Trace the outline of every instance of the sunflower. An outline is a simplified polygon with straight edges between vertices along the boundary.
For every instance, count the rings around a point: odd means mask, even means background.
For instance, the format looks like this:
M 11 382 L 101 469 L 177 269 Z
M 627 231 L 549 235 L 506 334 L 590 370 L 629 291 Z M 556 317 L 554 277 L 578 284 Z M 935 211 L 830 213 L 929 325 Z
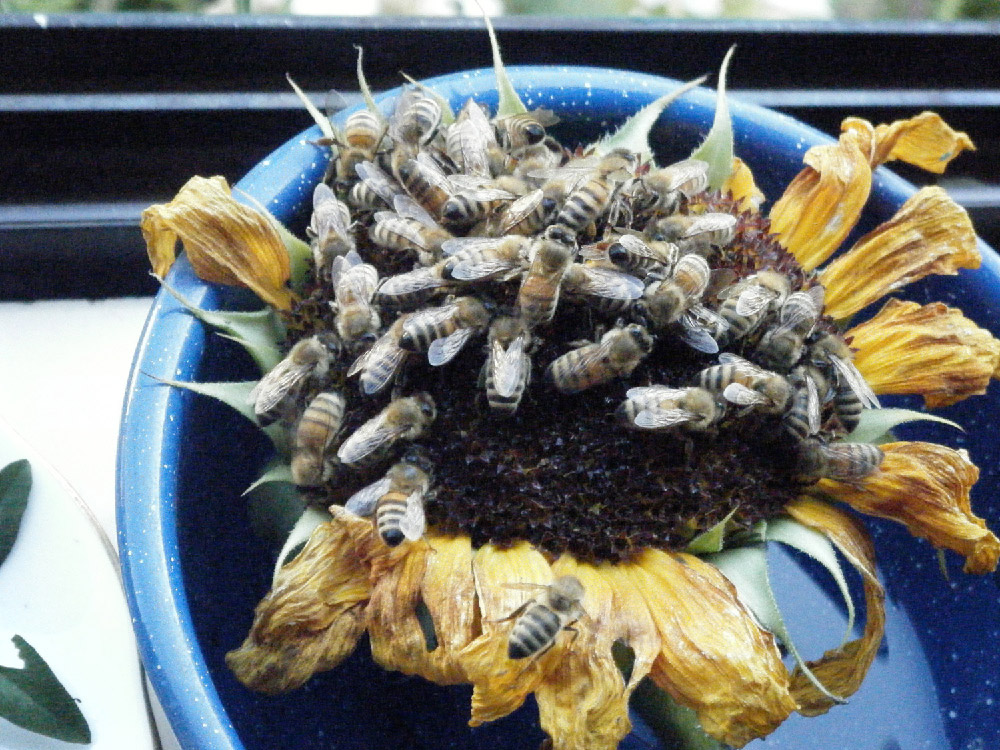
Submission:
M 552 748 L 614 748 L 630 730 L 628 699 L 647 678 L 695 715 L 704 733 L 735 748 L 770 733 L 793 712 L 819 715 L 858 690 L 881 642 L 886 612 L 871 539 L 852 510 L 902 523 L 913 534 L 964 557 L 966 573 L 995 571 L 1000 555 L 1000 541 L 970 507 L 970 491 L 979 474 L 966 452 L 927 442 L 841 443 L 847 429 L 819 448 L 823 461 L 867 461 L 870 465 L 802 473 L 800 446 L 789 454 L 787 437 L 752 445 L 745 430 L 649 436 L 606 428 L 609 397 L 599 386 L 585 399 L 528 388 L 514 420 L 482 421 L 471 391 L 480 360 L 465 351 L 448 366 L 465 373 L 431 387 L 438 422 L 420 441 L 434 465 L 435 493 L 426 498 L 426 529 L 391 543 L 372 519 L 351 509 L 358 480 L 345 488 L 332 476 L 313 495 L 329 508 L 296 555 L 277 570 L 271 590 L 258 604 L 247 640 L 226 658 L 239 680 L 260 693 L 294 690 L 317 672 L 337 667 L 367 632 L 374 661 L 386 668 L 445 684 L 472 684 L 471 726 L 504 717 L 533 695 Z M 878 394 L 917 394 L 933 409 L 982 393 L 1000 370 L 1000 342 L 953 307 L 889 299 L 873 317 L 843 330 L 854 314 L 916 279 L 980 265 L 969 216 L 939 188 L 922 188 L 890 219 L 829 262 L 855 226 L 871 189 L 872 169 L 894 158 L 938 172 L 972 142 L 930 113 L 886 126 L 848 119 L 836 144 L 809 149 L 803 169 L 765 217 L 750 169 L 737 159 L 722 190 L 694 193 L 683 202 L 686 217 L 726 214 L 736 218 L 724 263 L 737 289 L 762 271 L 778 272 L 802 293 L 823 289 L 815 330 L 848 346 L 837 358 Z M 713 553 L 767 538 L 763 528 L 793 521 L 827 540 L 861 574 L 868 616 L 861 636 L 789 670 L 781 657 L 786 635 L 766 627 Z M 619 376 L 648 384 L 704 371 L 706 360 L 697 353 L 678 362 L 644 362 Z M 571 339 L 594 334 L 575 317 L 555 320 L 533 357 L 553 360 Z M 295 303 L 283 295 L 286 270 L 267 297 L 291 304 L 290 325 L 305 326 L 317 317 L 316 292 Z M 783 398 L 780 417 L 751 414 L 753 429 L 774 430 L 788 408 Z M 370 410 L 345 418 L 351 432 L 383 417 Z M 826 404 L 823 425 L 841 419 Z M 837 445 L 863 445 L 867 450 L 838 452 Z M 662 438 L 677 456 L 663 460 Z M 532 611 L 555 624 L 529 622 Z M 759 402 L 743 402 L 742 420 Z M 831 401 L 845 397 L 830 385 Z

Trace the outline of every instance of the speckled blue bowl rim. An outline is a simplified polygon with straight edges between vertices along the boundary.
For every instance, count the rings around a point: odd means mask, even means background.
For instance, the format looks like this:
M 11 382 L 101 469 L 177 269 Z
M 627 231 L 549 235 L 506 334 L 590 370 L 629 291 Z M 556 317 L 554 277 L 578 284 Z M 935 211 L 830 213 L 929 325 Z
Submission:
M 177 481 L 177 447 L 183 438 L 179 422 L 171 415 L 177 404 L 175 389 L 159 387 L 147 377 L 190 379 L 205 343 L 205 328 L 182 310 L 174 299 L 162 290 L 154 301 L 138 345 L 124 403 L 117 462 L 117 516 L 120 554 L 128 603 L 132 613 L 142 659 L 165 713 L 182 747 L 203 750 L 243 750 L 214 686 L 195 637 L 182 579 L 173 499 Z M 578 112 L 591 108 L 602 117 L 610 110 L 612 119 L 632 112 L 679 85 L 675 80 L 625 71 L 572 66 L 511 66 L 508 71 L 515 86 L 531 107 L 551 105 L 569 92 Z M 236 185 L 283 220 L 304 211 L 325 167 L 326 155 L 309 142 L 320 134 L 315 126 L 279 147 Z M 766 152 L 779 164 L 786 180 L 796 173 L 805 149 L 832 138 L 785 115 L 731 99 L 738 156 L 752 143 L 767 142 Z M 484 102 L 496 103 L 493 69 L 480 69 L 431 79 L 424 82 L 450 99 L 456 109 L 470 96 Z M 714 110 L 715 92 L 702 88 L 691 92 L 669 108 L 666 118 L 707 130 Z M 872 209 L 885 218 L 914 191 L 913 186 L 883 168 L 875 172 Z M 195 280 L 184 258 L 172 269 L 169 281 L 195 305 L 215 308 L 223 291 Z M 983 270 L 964 281 L 983 286 L 981 294 L 993 295 L 1000 279 L 1000 259 L 983 244 Z M 393 99 L 396 92 L 388 92 L 377 101 Z

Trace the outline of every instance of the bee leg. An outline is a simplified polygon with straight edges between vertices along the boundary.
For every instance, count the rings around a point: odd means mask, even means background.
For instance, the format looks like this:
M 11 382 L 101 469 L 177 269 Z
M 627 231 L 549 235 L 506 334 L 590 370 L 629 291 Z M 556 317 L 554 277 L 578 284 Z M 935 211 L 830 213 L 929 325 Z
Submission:
M 532 602 L 531 599 L 520 606 L 508 615 L 502 618 L 496 619 L 486 619 L 487 622 L 497 623 L 504 622 L 514 619 L 520 615 Z

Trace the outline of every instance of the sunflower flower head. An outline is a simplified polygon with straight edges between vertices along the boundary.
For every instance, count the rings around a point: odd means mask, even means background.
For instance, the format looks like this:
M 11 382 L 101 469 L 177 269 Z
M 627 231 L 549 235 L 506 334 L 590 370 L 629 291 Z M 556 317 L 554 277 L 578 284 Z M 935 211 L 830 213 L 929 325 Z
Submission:
M 996 569 L 1000 542 L 971 508 L 970 492 L 979 472 L 964 452 L 928 443 L 853 443 L 849 436 L 879 410 L 879 394 L 917 393 L 936 407 L 982 392 L 1000 365 L 1000 342 L 951 307 L 890 301 L 880 314 L 842 334 L 841 324 L 858 310 L 915 279 L 977 266 L 979 258 L 967 216 L 938 189 L 919 191 L 894 218 L 827 263 L 856 224 L 879 164 L 896 158 L 936 170 L 972 143 L 929 113 L 884 127 L 849 119 L 837 143 L 809 150 L 801 173 L 765 217 L 750 168 L 725 148 L 699 151 L 724 154 L 722 190 L 707 189 L 720 166 L 695 157 L 660 166 L 613 136 L 571 151 L 545 135 L 558 118 L 546 109 L 491 113 L 471 100 L 457 113 L 419 84 L 401 94 L 389 118 L 371 107 L 348 117 L 325 182 L 316 189 L 311 227 L 313 273 L 301 299 L 266 297 L 277 308 L 288 302 L 286 357 L 262 377 L 244 408 L 285 432 L 282 473 L 312 508 L 302 551 L 283 557 L 243 643 L 226 660 L 242 683 L 265 694 L 291 690 L 344 659 L 367 632 L 373 659 L 387 669 L 472 688 L 470 726 L 500 719 L 534 696 L 541 725 L 555 750 L 615 748 L 630 730 L 629 699 L 641 685 L 690 714 L 708 737 L 736 748 L 774 731 L 792 712 L 820 715 L 858 690 L 882 640 L 886 612 L 872 545 L 860 520 L 842 506 L 902 523 L 915 535 L 963 556 L 972 574 Z M 866 618 L 862 634 L 809 661 L 799 655 L 774 607 L 774 597 L 745 583 L 768 542 L 813 546 L 846 559 L 863 582 Z M 187 231 L 170 208 L 150 212 L 151 248 L 169 244 Z M 360 179 L 344 182 L 349 158 Z

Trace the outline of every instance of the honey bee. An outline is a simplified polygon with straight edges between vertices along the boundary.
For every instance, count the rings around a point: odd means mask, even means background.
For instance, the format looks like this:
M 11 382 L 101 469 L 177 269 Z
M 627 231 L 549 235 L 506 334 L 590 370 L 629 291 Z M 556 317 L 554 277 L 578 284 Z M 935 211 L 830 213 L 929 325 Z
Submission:
M 484 369 L 484 384 L 490 409 L 509 416 L 515 412 L 520 402 L 524 391 L 530 381 L 532 362 L 527 350 L 530 343 L 530 334 L 524 327 L 520 319 L 508 316 L 502 316 L 495 319 L 491 325 L 488 337 L 488 357 Z
M 374 516 L 375 526 L 384 543 L 390 547 L 396 547 L 405 540 L 416 541 L 423 536 L 426 526 L 423 503 L 431 484 L 429 466 L 425 459 L 418 454 L 404 456 L 402 460 L 392 466 L 383 478 L 361 489 L 346 501 L 345 509 L 361 517 Z
M 508 204 L 492 217 L 488 217 L 487 234 L 494 236 L 502 236 L 512 234 L 531 236 L 545 228 L 557 205 L 555 200 L 545 196 L 544 191 L 539 188 L 525 194 Z
M 530 264 L 519 288 L 518 297 L 518 306 L 523 318 L 530 329 L 552 320 L 558 303 L 562 281 L 574 258 L 576 247 L 571 238 L 559 231 L 558 227 L 549 227 L 546 232 L 532 243 L 530 254 Z
M 549 585 L 533 584 L 506 584 L 507 588 L 532 589 L 543 589 L 539 594 L 515 610 L 503 620 L 515 619 L 508 638 L 508 658 L 514 660 L 540 656 L 553 646 L 558 635 L 563 630 L 571 629 L 571 625 L 585 614 L 582 604 L 585 593 L 582 583 L 574 575 L 556 577 Z
M 651 353 L 654 342 L 653 338 L 644 327 L 637 323 L 622 327 L 615 327 L 604 333 L 599 342 L 587 343 L 560 356 L 550 363 L 545 372 L 545 379 L 561 393 L 575 393 L 607 383 L 616 378 L 627 378 L 644 358 Z
M 384 210 L 393 206 L 395 196 L 403 192 L 403 188 L 373 162 L 363 161 L 355 167 L 359 180 L 352 187 L 348 195 L 348 202 L 358 210 L 369 211 Z
M 687 215 L 676 214 L 659 219 L 652 226 L 652 231 L 648 233 L 652 240 L 675 243 L 682 252 L 696 252 L 702 255 L 708 255 L 712 248 L 721 248 L 731 243 L 734 237 L 737 223 L 736 217 L 730 214 L 709 212 L 709 213 Z
M 496 134 L 485 113 L 482 106 L 470 98 L 466 102 L 453 124 L 449 126 L 445 138 L 445 151 L 464 174 L 489 178 L 493 172 L 490 164 L 498 159 L 499 146 L 496 139 Z
M 697 159 L 689 158 L 663 168 L 652 170 L 629 185 L 634 211 L 652 211 L 668 214 L 675 212 L 683 199 L 692 197 L 708 188 L 708 163 Z
M 654 328 L 663 330 L 675 323 L 681 324 L 680 337 L 693 348 L 704 353 L 714 354 L 720 350 L 716 336 L 729 325 L 723 318 L 703 305 L 700 301 L 711 283 L 711 271 L 705 259 L 699 255 L 691 253 L 680 257 L 671 270 L 669 276 L 655 281 L 646 287 L 639 310 Z
M 577 178 L 556 216 L 553 223 L 565 228 L 575 235 L 580 233 L 604 213 L 621 183 L 623 175 L 627 176 L 635 167 L 636 159 L 633 154 L 615 151 L 601 159 L 599 163 L 583 176 Z
M 401 440 L 412 441 L 419 437 L 430 425 L 436 417 L 436 408 L 433 399 L 429 394 L 422 392 L 412 396 L 393 399 L 380 413 L 363 424 L 348 437 L 339 447 L 337 457 L 343 464 L 356 465 L 364 460 L 379 455 Z
M 346 190 L 356 179 L 356 166 L 363 161 L 374 161 L 380 145 L 386 134 L 386 124 L 380 114 L 367 109 L 361 109 L 348 116 L 342 132 L 333 139 L 320 139 L 319 143 L 337 146 L 336 157 L 331 163 L 323 182 L 330 183 L 339 190 Z
M 674 267 L 680 256 L 679 248 L 673 243 L 657 241 L 645 241 L 638 236 L 626 234 L 619 237 L 608 247 L 608 257 L 610 261 L 628 271 L 645 277 L 651 273 L 667 276 Z
M 314 265 L 317 281 L 325 284 L 330 278 L 331 264 L 335 258 L 345 255 L 355 249 L 355 241 L 350 232 L 351 219 L 348 207 L 337 199 L 332 189 L 324 183 L 319 183 L 313 191 L 313 211 L 307 233 L 311 240 Z
M 515 194 L 503 189 L 476 181 L 462 180 L 459 174 L 450 179 L 453 187 L 451 196 L 445 201 L 441 208 L 442 220 L 451 225 L 468 227 L 497 212 L 501 207 L 512 202 L 517 198 Z
M 880 405 L 876 395 L 862 374 L 853 363 L 853 354 L 850 348 L 838 334 L 825 332 L 809 344 L 807 357 L 814 366 L 823 368 L 832 373 L 833 388 L 837 391 L 844 387 L 852 391 L 864 408 L 879 408 Z
M 760 409 L 763 413 L 778 414 L 785 412 L 792 396 L 792 389 L 788 380 L 779 374 L 761 368 L 749 361 L 730 353 L 724 353 L 719 357 L 720 364 L 702 370 L 698 376 L 698 385 L 714 393 L 720 393 L 726 401 L 743 407 Z
M 488 327 L 492 317 L 490 309 L 476 297 L 465 296 L 452 299 L 442 306 L 420 310 L 407 316 L 399 343 L 403 349 L 413 352 L 427 352 L 429 364 L 440 367 L 453 359 L 472 336 Z
M 431 215 L 408 196 L 396 195 L 394 201 L 395 212 L 379 212 L 374 215 L 375 223 L 369 228 L 369 237 L 375 244 L 388 250 L 407 251 L 415 251 L 423 265 L 432 265 L 439 260 L 440 249 L 443 242 L 452 238 L 451 233 L 441 227 Z
M 407 315 L 399 317 L 379 339 L 365 352 L 356 359 L 347 372 L 348 378 L 360 373 L 359 381 L 360 391 L 366 395 L 375 395 L 393 382 L 410 353 L 399 345 Z
M 463 281 L 497 280 L 505 282 L 519 273 L 527 266 L 527 258 L 531 240 L 523 236 L 514 234 L 498 237 L 455 238 L 442 244 L 442 251 L 450 256 L 443 264 L 442 275 L 447 278 Z
M 552 138 L 548 136 L 538 143 L 511 151 L 501 167 L 502 171 L 509 172 L 518 177 L 529 177 L 535 173 L 542 173 L 558 168 L 564 161 L 564 151 L 561 145 Z M 559 198 L 564 198 L 566 193 L 564 191 Z M 546 193 L 551 197 L 556 197 L 550 193 Z
M 294 415 L 299 394 L 308 383 L 320 381 L 326 376 L 332 359 L 330 350 L 319 336 L 315 335 L 296 342 L 285 357 L 254 386 L 248 397 L 248 403 L 253 405 L 256 417 L 263 426 L 278 420 L 287 421 Z
M 336 316 L 336 330 L 341 339 L 347 342 L 353 342 L 368 337 L 373 339 L 381 324 L 379 312 L 372 302 L 378 283 L 378 273 L 375 267 L 362 261 L 359 255 L 353 250 L 346 255 L 335 258 L 331 270 L 331 281 L 334 287 Z
M 450 287 L 450 282 L 442 275 L 446 261 L 441 261 L 431 266 L 418 266 L 411 271 L 391 276 L 383 280 L 375 294 L 381 304 L 387 304 L 395 308 L 414 308 L 424 303 L 435 294 Z
M 790 375 L 789 380 L 793 387 L 791 400 L 782 421 L 784 431 L 801 441 L 805 440 L 818 433 L 821 427 L 821 418 L 818 386 L 813 378 L 805 368 L 799 367 Z
M 824 298 L 824 288 L 819 284 L 807 290 L 794 292 L 787 297 L 781 306 L 778 317 L 778 325 L 766 331 L 759 341 L 756 352 L 758 360 L 765 366 L 780 369 L 790 369 L 800 360 L 805 348 L 805 341 L 812 332 L 822 313 Z
M 715 395 L 704 388 L 696 387 L 673 388 L 665 386 L 656 385 L 632 388 L 627 391 L 627 399 L 620 408 L 619 413 L 628 426 L 645 430 L 662 431 L 680 429 L 702 433 L 712 427 L 724 415 L 724 407 L 719 404 Z
M 742 339 L 752 333 L 764 319 L 768 313 L 781 307 L 790 290 L 790 283 L 787 277 L 777 271 L 765 269 L 741 280 L 718 294 L 723 301 L 718 313 L 729 323 L 725 340 L 730 341 Z
M 418 88 L 407 88 L 397 99 L 393 114 L 389 121 L 389 134 L 397 145 L 397 150 L 406 151 L 399 145 L 414 147 L 429 143 L 437 133 L 443 114 L 441 105 L 437 100 Z
M 567 296 L 585 299 L 597 309 L 606 314 L 618 314 L 625 311 L 636 300 L 642 297 L 644 290 L 643 282 L 637 278 L 616 269 L 578 263 L 572 263 L 563 278 L 563 288 Z
M 837 443 L 827 444 L 816 438 L 810 438 L 800 443 L 799 454 L 799 470 L 806 477 L 813 479 L 824 478 L 854 484 L 869 476 L 878 470 L 885 455 L 883 450 L 875 445 L 863 443 Z
M 493 121 L 496 131 L 497 140 L 504 149 L 511 151 L 541 143 L 546 136 L 546 128 L 558 123 L 559 119 L 552 111 L 545 108 L 538 108 L 533 111 L 496 118 Z
M 415 158 L 406 158 L 405 152 L 397 151 L 394 155 L 393 171 L 396 178 L 408 194 L 427 211 L 434 216 L 442 216 L 442 209 L 452 196 L 452 187 L 447 177 L 433 161 L 426 157 L 426 152 L 422 152 Z
M 332 471 L 330 458 L 327 454 L 342 425 L 346 403 L 344 398 L 339 392 L 320 392 L 309 404 L 304 411 L 295 429 L 292 448 L 291 472 L 294 483 L 301 487 L 309 487 L 318 486 L 330 478 Z

